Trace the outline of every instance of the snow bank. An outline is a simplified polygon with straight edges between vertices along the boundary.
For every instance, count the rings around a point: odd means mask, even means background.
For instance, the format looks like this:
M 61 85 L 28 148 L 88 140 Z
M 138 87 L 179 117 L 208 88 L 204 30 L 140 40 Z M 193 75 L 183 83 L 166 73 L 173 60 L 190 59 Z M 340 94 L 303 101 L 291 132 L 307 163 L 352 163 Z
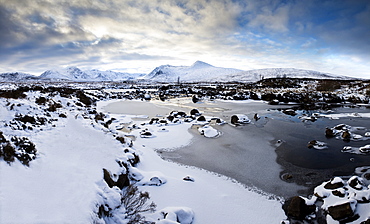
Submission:
M 41 156 L 31 163 L 29 169 L 18 163 L 14 163 L 10 166 L 0 161 L 1 177 L 1 208 L 0 223 L 89 223 L 94 210 L 97 189 L 95 183 L 102 179 L 102 167 L 114 170 L 119 169 L 114 160 L 122 154 L 121 146 L 117 141 L 100 131 L 95 130 L 72 117 L 71 116 L 65 126 L 49 131 L 38 133 L 32 138 Z

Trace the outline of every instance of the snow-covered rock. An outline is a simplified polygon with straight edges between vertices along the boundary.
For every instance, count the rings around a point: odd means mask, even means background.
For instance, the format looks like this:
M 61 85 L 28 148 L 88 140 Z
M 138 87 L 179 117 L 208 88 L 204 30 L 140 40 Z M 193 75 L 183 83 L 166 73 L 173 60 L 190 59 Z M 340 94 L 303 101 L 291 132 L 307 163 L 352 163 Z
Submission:
M 247 115 L 241 114 L 235 114 L 231 116 L 231 123 L 234 124 L 247 124 L 251 122 L 251 121 L 248 117 Z
M 219 136 L 220 135 L 219 131 L 212 127 L 208 125 L 204 125 L 206 126 L 200 127 L 198 129 L 199 133 L 205 137 L 210 138 L 214 138 Z

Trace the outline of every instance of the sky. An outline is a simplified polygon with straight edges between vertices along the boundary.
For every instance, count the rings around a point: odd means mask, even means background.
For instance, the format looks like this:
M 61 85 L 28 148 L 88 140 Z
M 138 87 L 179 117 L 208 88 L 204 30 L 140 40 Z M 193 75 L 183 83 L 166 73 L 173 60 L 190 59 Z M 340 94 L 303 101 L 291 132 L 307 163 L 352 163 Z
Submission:
M 370 78 L 370 0 L 195 0 L 13 0 L 0 0 L 0 72 L 23 72 L 38 75 L 47 70 L 71 66 L 76 66 L 82 69 L 109 70 L 136 73 L 148 73 L 156 67 L 162 65 L 190 65 L 198 60 L 220 67 L 235 68 L 245 70 L 268 68 L 298 68 L 362 78 Z

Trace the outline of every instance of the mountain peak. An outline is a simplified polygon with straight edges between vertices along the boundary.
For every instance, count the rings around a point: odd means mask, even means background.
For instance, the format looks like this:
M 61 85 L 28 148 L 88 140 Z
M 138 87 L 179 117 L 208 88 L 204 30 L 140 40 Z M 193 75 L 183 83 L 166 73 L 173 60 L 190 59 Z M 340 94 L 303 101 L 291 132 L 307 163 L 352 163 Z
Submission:
M 211 67 L 215 67 L 207 63 L 201 61 L 197 61 L 190 67 L 194 68 L 198 68 Z

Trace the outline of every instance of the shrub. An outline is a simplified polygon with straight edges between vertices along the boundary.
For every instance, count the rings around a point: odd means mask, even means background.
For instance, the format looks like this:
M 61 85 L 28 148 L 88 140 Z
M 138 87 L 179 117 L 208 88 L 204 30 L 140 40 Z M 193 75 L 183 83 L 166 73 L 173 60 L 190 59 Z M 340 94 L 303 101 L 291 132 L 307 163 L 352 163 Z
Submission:
M 138 186 L 132 185 L 131 185 L 126 188 L 121 200 L 122 204 L 126 209 L 127 218 L 131 219 L 130 220 L 129 223 L 133 224 L 134 223 L 145 223 L 144 219 L 146 218 L 142 216 L 141 217 L 140 213 L 147 212 L 154 212 L 156 207 L 155 203 L 153 202 L 149 204 L 148 203 L 149 198 L 150 200 L 149 193 L 147 192 L 140 192 L 137 187 Z
M 47 101 L 48 100 L 44 97 L 40 97 L 36 99 L 35 102 L 36 104 L 41 105 L 45 105 L 45 104 Z
M 317 91 L 333 91 L 340 88 L 341 87 L 341 83 L 339 81 L 335 80 L 321 80 L 318 85 L 317 87 Z
M 18 137 L 14 136 L 11 138 L 11 142 L 7 140 L 6 139 L 3 135 L 1 131 L 0 134 L 0 157 L 2 157 L 8 164 L 13 163 L 16 157 L 23 165 L 29 166 L 29 162 L 36 158 L 36 153 L 37 151 L 34 144 L 27 138 L 23 137 Z
M 112 207 L 114 208 L 109 207 L 109 203 L 104 202 L 104 203 L 98 206 L 98 210 L 97 214 L 99 218 L 111 218 L 118 214 L 119 212 L 124 211 L 125 213 L 125 219 L 128 220 L 127 224 L 147 224 L 152 223 L 145 220 L 145 217 L 140 214 L 146 212 L 154 212 L 156 207 L 157 206 L 153 202 L 149 204 L 148 201 L 150 198 L 148 192 L 143 192 L 139 191 L 135 185 L 130 185 L 124 189 L 121 195 L 121 199 L 120 203 L 122 203 L 117 207 Z M 110 221 L 105 220 L 106 223 Z
M 24 94 L 24 90 L 20 88 L 19 88 L 15 90 L 4 90 L 0 91 L 0 97 L 4 98 L 8 98 L 17 99 L 24 98 L 27 96 Z
M 12 162 L 14 162 L 15 154 L 16 152 L 14 147 L 8 142 L 7 143 L 1 146 L 1 151 L 0 149 L 3 158 L 5 162 L 6 161 L 9 165 Z

